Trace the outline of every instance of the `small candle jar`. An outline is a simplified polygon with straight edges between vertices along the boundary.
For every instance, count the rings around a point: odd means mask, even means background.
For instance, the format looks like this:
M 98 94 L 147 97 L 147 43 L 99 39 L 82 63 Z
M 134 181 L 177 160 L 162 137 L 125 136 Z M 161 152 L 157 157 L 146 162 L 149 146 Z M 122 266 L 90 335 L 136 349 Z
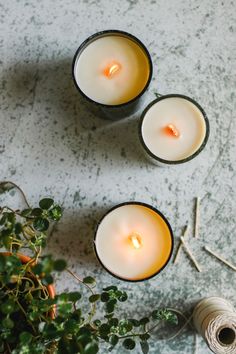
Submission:
M 135 112 L 140 106 L 142 97 L 148 87 L 152 77 L 152 63 L 150 55 L 148 51 L 142 42 L 131 34 L 122 31 L 114 30 L 106 30 L 95 34 L 91 36 L 82 43 L 76 52 L 73 60 L 72 71 L 73 78 L 75 85 L 90 109 L 101 117 L 114 120 L 123 118 Z
M 132 282 L 136 282 L 146 280 L 152 278 L 165 268 L 170 259 L 173 249 L 173 235 L 171 227 L 164 215 L 150 205 L 139 202 L 127 202 L 118 205 L 108 211 L 98 224 L 95 234 L 94 241 L 95 252 L 99 261 L 108 272 L 119 279 Z
M 197 156 L 205 147 L 209 136 L 209 122 L 205 112 L 199 104 L 191 98 L 183 95 L 175 94 L 169 94 L 157 98 L 148 105 L 142 114 L 139 127 L 139 136 L 146 155 L 151 162 L 158 165 L 164 166 L 180 164 L 191 160 Z

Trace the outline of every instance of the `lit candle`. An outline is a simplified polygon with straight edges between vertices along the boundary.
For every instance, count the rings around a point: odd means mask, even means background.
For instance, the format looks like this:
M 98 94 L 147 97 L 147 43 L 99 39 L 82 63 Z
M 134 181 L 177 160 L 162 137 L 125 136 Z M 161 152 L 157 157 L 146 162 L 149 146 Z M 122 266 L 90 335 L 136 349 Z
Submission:
M 142 114 L 139 133 L 141 142 L 145 150 L 147 156 L 155 163 L 160 165 L 177 164 L 189 161 L 200 153 L 206 145 L 209 134 L 209 122 L 204 111 L 199 104 L 189 97 L 175 94 L 171 95 L 161 96 L 149 104 Z
M 112 30 L 100 32 L 90 37 L 80 46 L 75 55 L 73 63 L 73 76 L 75 84 L 82 95 L 89 102 L 92 109 L 96 107 L 99 115 L 104 114 L 112 119 L 120 118 L 129 115 L 138 108 L 139 100 L 148 87 L 152 74 L 152 64 L 150 56 L 145 46 L 135 37 L 125 32 Z
M 167 264 L 171 256 L 173 248 L 173 237 L 171 228 L 167 220 L 159 211 L 147 204 L 136 202 L 127 202 L 116 206 L 107 213 L 98 224 L 94 239 L 95 251 L 99 260 L 106 270 L 115 276 L 123 280 L 132 281 L 139 281 L 149 279 L 161 271 Z

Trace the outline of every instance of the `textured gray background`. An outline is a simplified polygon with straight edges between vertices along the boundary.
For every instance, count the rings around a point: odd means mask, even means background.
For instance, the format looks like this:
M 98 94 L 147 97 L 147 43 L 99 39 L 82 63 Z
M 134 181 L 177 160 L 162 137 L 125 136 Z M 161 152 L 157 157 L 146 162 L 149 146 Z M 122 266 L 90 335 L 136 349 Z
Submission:
M 235 258 L 235 201 L 236 193 L 235 168 L 236 146 L 235 136 L 236 20 L 236 1 L 200 0 L 192 1 L 182 0 L 78 1 L 68 0 L 8 1 L 0 0 L 0 88 L 0 171 L 1 179 L 10 179 L 20 184 L 26 192 L 32 202 L 45 195 L 52 195 L 66 207 L 64 217 L 49 240 L 49 251 L 59 256 L 64 256 L 79 275 L 94 274 L 99 279 L 99 287 L 112 283 L 121 285 L 130 292 L 130 302 L 123 305 L 123 309 L 142 316 L 156 306 L 165 305 L 176 307 L 189 313 L 194 303 L 207 295 L 225 296 L 235 303 L 235 273 L 206 254 L 202 247 L 205 243 L 233 262 Z M 150 50 L 154 64 L 154 76 L 145 102 L 154 99 L 154 92 L 187 94 L 198 100 L 209 116 L 211 127 L 211 135 L 207 147 L 201 155 L 191 163 L 177 167 L 163 169 L 150 165 L 143 157 L 137 137 L 138 114 L 122 121 L 113 123 L 100 119 L 87 112 L 80 100 L 71 78 L 71 60 L 76 49 L 85 38 L 97 31 L 110 28 L 125 30 L 139 37 Z M 168 218 L 172 226 L 177 240 L 184 225 L 193 219 L 193 197 L 202 196 L 200 240 L 191 240 L 191 246 L 203 269 L 201 274 L 196 271 L 184 253 L 178 266 L 171 265 L 160 275 L 146 283 L 132 284 L 119 282 L 108 275 L 100 266 L 94 256 L 91 242 L 96 222 L 109 207 L 127 200 L 137 200 L 147 202 L 159 208 Z M 154 337 L 151 354 L 192 353 L 195 344 L 192 331 L 187 331 L 172 342 L 160 342 Z M 61 289 L 78 287 L 73 281 L 67 277 L 56 285 Z M 204 343 L 199 339 L 199 354 L 209 353 Z M 125 350 L 121 349 L 116 353 L 123 354 Z

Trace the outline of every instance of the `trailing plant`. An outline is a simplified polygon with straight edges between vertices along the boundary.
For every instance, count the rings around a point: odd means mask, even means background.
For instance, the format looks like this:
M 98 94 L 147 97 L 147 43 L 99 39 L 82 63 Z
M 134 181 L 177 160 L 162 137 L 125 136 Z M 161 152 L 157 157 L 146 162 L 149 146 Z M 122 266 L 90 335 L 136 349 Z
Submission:
M 76 353 L 85 354 L 97 354 L 102 343 L 107 343 L 109 352 L 120 343 L 125 349 L 130 350 L 134 349 L 139 341 L 143 353 L 147 354 L 149 350 L 148 341 L 153 330 L 162 322 L 177 323 L 177 317 L 175 313 L 166 309 L 155 309 L 146 317 L 138 319 L 117 316 L 116 311 L 120 304 L 128 300 L 127 293 L 113 285 L 106 287 L 99 294 L 95 289 L 95 278 L 88 276 L 82 279 L 68 269 L 64 260 L 42 255 L 42 250 L 46 247 L 47 233 L 51 223 L 59 221 L 62 215 L 62 208 L 50 198 L 44 198 L 40 200 L 38 206 L 31 208 L 22 190 L 17 186 L 9 182 L 2 182 L 0 186 L 0 193 L 9 189 L 13 186 L 18 188 L 24 196 L 27 208 L 22 210 L 15 210 L 8 206 L 0 206 L 0 246 L 6 253 L 0 253 L 0 353 L 25 354 L 53 353 L 70 354 Z M 82 295 L 80 291 L 66 292 L 53 296 L 50 286 L 54 283 L 54 272 L 62 272 L 67 271 L 74 279 L 87 288 L 90 307 L 88 312 L 82 310 Z M 20 255 L 24 251 L 31 256 L 24 263 Z M 99 305 L 103 310 L 103 315 L 98 315 Z

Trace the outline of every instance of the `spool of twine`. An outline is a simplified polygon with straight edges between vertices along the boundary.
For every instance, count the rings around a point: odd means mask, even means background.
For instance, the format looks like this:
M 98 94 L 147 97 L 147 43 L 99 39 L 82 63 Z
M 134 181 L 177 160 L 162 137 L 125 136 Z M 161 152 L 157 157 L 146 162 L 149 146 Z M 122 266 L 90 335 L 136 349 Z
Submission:
M 199 302 L 195 308 L 193 314 L 193 321 L 195 326 L 197 330 L 205 340 L 211 350 L 216 354 L 236 354 L 236 312 L 233 306 L 226 300 L 222 298 L 216 297 L 209 297 Z

